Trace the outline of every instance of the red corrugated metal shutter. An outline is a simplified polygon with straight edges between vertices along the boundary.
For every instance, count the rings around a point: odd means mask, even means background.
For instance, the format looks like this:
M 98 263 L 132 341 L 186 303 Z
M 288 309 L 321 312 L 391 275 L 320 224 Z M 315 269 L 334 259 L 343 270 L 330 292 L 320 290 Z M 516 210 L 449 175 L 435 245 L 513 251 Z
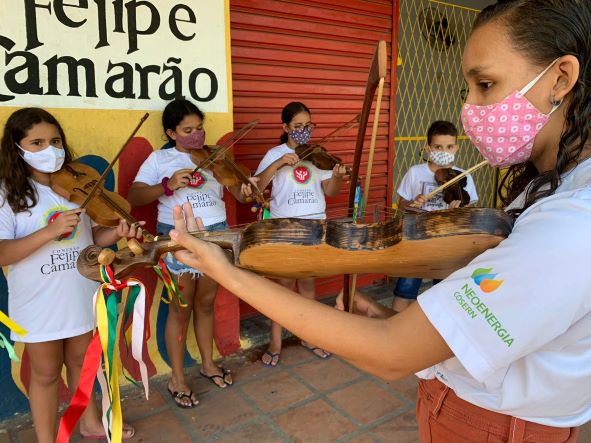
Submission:
M 290 101 L 302 101 L 311 109 L 314 122 L 318 124 L 313 137 L 318 140 L 360 112 L 370 63 L 378 40 L 387 40 L 390 60 L 393 29 L 394 6 L 392 0 L 302 0 L 298 1 L 274 0 L 230 0 L 231 24 L 234 118 L 235 126 L 239 127 L 258 117 L 260 124 L 235 149 L 236 158 L 254 171 L 265 152 L 278 144 L 281 133 L 281 108 Z M 376 204 L 381 210 L 390 206 L 389 183 L 392 177 L 388 167 L 390 140 L 390 72 L 385 87 L 376 152 L 373 169 L 369 213 Z M 338 140 L 324 144 L 330 151 L 342 158 L 347 165 L 351 163 L 354 149 L 356 129 L 346 131 Z M 343 215 L 342 208 L 346 207 L 348 194 L 345 186 L 341 195 L 328 201 L 328 216 Z M 235 221 L 242 223 L 254 220 L 248 205 L 238 205 Z M 334 279 L 327 279 L 319 288 L 320 293 L 336 288 Z M 367 132 L 368 146 L 371 129 L 371 121 Z M 361 168 L 362 177 L 366 169 L 364 163 Z

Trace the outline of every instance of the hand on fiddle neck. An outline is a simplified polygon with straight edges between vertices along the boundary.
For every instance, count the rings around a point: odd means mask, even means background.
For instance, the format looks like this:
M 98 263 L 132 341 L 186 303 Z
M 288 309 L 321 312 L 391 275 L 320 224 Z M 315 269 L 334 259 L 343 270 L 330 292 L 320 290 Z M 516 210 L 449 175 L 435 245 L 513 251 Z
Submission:
M 219 278 L 224 275 L 224 270 L 232 266 L 224 253 L 220 247 L 212 243 L 196 239 L 188 233 L 192 232 L 206 230 L 200 218 L 194 216 L 190 203 L 184 203 L 182 207 L 176 205 L 173 210 L 173 216 L 175 229 L 170 232 L 171 239 L 186 249 L 175 253 L 175 258 L 187 265 L 200 270 L 207 275 Z
M 343 177 L 347 175 L 347 167 L 341 164 L 334 165 L 332 176 L 330 180 L 323 181 L 323 187 L 325 195 L 330 197 L 334 197 L 340 193 Z
M 94 243 L 99 246 L 106 247 L 116 244 L 120 240 L 124 238 L 129 239 L 134 238 L 140 240 L 143 238 L 143 230 L 142 226 L 144 226 L 146 222 L 142 221 L 130 225 L 127 221 L 122 219 L 116 227 L 107 227 L 95 226 L 93 229 L 93 235 Z
M 250 184 L 246 184 L 242 183 L 236 190 L 236 194 L 233 189 L 229 188 L 232 193 L 239 202 L 243 203 L 253 199 L 254 198 L 253 194 L 256 192 L 260 193 L 258 186 L 260 179 L 259 177 L 249 177 Z

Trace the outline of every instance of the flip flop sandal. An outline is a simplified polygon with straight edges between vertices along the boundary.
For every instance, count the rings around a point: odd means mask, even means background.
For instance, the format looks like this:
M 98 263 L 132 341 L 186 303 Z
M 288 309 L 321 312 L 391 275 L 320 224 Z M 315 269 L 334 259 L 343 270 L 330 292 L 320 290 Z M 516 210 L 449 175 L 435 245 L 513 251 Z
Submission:
M 267 367 L 275 367 L 278 365 L 279 361 L 280 352 L 276 353 L 273 353 L 269 351 L 266 351 L 262 356 L 266 355 L 270 357 L 270 363 L 266 363 L 263 361 L 261 356 L 261 364 Z
M 313 354 L 317 357 L 321 359 L 325 359 L 329 358 L 332 354 L 325 350 L 321 348 L 308 345 L 307 343 L 301 342 L 301 346 L 302 346 Z M 319 351 L 324 353 L 324 355 L 321 355 L 317 352 Z
M 135 434 L 135 428 L 128 424 L 123 424 L 122 440 L 128 440 L 132 438 Z M 95 434 L 97 435 L 91 434 L 81 434 L 82 440 L 93 441 L 102 441 L 107 440 L 106 434 Z
M 199 404 L 198 400 L 193 399 L 193 391 L 191 390 L 187 393 L 183 391 L 173 391 L 167 386 L 167 390 L 173 399 L 177 407 L 187 409 L 193 408 Z M 191 402 L 191 404 L 185 404 L 181 402 L 182 398 L 188 398 Z
M 222 375 L 215 374 L 210 376 L 202 372 L 201 370 L 199 371 L 201 376 L 207 378 L 212 381 L 213 384 L 217 387 L 221 389 L 225 389 L 227 387 L 232 385 L 233 381 L 227 382 L 229 381 L 225 378 L 230 374 L 231 371 L 226 369 L 222 367 L 219 367 L 222 371 Z M 214 380 L 219 379 L 227 385 L 225 386 L 221 386 Z

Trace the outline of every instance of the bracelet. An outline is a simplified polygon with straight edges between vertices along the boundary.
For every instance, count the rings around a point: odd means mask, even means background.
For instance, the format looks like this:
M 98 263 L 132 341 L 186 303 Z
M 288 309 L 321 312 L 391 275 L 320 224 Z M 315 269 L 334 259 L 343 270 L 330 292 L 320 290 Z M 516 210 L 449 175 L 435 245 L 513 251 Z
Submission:
M 169 177 L 164 177 L 161 182 L 161 184 L 163 188 L 165 196 L 171 196 L 175 193 L 174 192 L 173 190 L 169 188 L 168 184 L 170 179 Z

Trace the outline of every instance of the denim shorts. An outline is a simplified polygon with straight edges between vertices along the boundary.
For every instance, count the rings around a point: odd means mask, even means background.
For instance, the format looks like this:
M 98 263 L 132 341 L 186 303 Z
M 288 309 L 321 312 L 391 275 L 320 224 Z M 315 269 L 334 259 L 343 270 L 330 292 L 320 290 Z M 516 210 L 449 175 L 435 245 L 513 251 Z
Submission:
M 203 275 L 199 270 L 188 266 L 178 261 L 172 253 L 168 253 L 163 259 L 170 271 L 178 277 L 186 273 L 192 274 L 193 278 L 197 278 Z M 160 235 L 168 235 L 171 230 L 174 229 L 174 226 L 159 222 L 157 224 L 157 233 Z M 222 231 L 228 229 L 228 225 L 226 221 L 217 223 L 204 227 L 208 231 Z
M 406 278 L 400 277 L 397 281 L 396 285 L 394 289 L 394 295 L 400 298 L 410 300 L 416 300 L 422 283 L 422 279 L 418 278 Z M 442 280 L 433 280 L 433 285 L 438 283 Z

